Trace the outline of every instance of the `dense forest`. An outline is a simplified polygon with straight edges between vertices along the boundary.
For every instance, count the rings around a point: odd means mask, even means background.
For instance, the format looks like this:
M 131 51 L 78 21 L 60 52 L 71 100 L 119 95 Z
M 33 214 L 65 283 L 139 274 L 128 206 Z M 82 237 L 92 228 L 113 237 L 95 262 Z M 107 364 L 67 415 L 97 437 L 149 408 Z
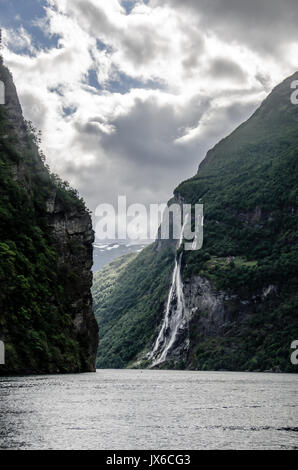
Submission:
M 188 349 L 178 357 L 174 353 L 161 367 L 198 369 L 203 370 L 260 370 L 295 371 L 296 367 L 290 363 L 291 342 L 298 337 L 298 274 L 297 270 L 298 252 L 298 107 L 290 103 L 291 82 L 298 78 L 298 72 L 274 89 L 251 118 L 208 152 L 194 177 L 182 183 L 174 192 L 174 201 L 204 205 L 204 244 L 201 250 L 183 252 L 182 273 L 186 296 L 195 296 L 199 306 L 201 294 L 198 285 L 208 282 L 210 293 L 214 299 L 221 299 L 222 319 L 216 318 L 211 307 L 193 309 L 188 328 Z M 164 242 L 158 247 L 156 243 L 137 256 L 123 258 L 98 273 L 93 289 L 96 315 L 101 326 L 98 367 L 131 367 L 150 366 L 147 354 L 151 349 L 160 328 L 170 283 L 175 254 L 171 244 Z
M 90 370 L 94 369 L 94 357 L 96 350 L 97 328 L 92 314 L 90 288 L 91 283 L 92 247 L 93 236 L 90 217 L 83 201 L 73 189 L 56 175 L 52 174 L 44 163 L 44 157 L 39 148 L 40 136 L 30 122 L 24 121 L 11 75 L 5 67 L 1 64 L 0 77 L 6 85 L 6 105 L 0 106 L 0 312 L 0 339 L 4 341 L 6 353 L 6 365 L 0 367 L 0 373 L 17 372 L 62 372 Z M 86 315 L 79 329 L 74 326 L 77 309 L 74 303 L 77 299 L 78 291 L 87 303 L 81 313 Z M 82 222 L 81 230 L 69 232 L 68 227 L 74 220 Z M 74 262 L 76 255 L 80 261 L 80 255 L 84 261 Z M 87 277 L 82 284 L 82 274 Z

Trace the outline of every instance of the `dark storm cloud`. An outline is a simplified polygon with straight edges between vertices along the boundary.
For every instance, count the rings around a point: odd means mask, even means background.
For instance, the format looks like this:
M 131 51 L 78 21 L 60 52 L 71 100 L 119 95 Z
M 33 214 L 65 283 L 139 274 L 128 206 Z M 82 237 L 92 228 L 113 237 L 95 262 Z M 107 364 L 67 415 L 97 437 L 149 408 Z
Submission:
M 22 100 L 27 116 L 45 131 L 53 169 L 77 187 L 92 211 L 100 203 L 116 203 L 118 194 L 125 194 L 130 202 L 150 203 L 168 201 L 176 185 L 193 175 L 207 151 L 249 117 L 266 91 L 291 67 L 287 49 L 281 54 L 282 46 L 297 38 L 297 0 L 286 0 L 282 4 L 276 0 L 197 0 L 151 0 L 147 9 L 139 0 L 135 9 L 130 9 L 134 2 L 125 1 L 123 10 L 116 0 L 103 1 L 91 0 L 55 0 L 57 8 L 53 8 L 48 22 L 52 32 L 63 39 L 58 49 L 36 52 L 36 58 L 12 57 L 12 63 L 23 88 Z M 31 90 L 28 84 L 36 84 Z M 162 8 L 150 9 L 157 5 Z
M 270 77 L 268 74 L 259 72 L 255 76 L 256 80 L 263 86 L 266 91 L 270 91 L 271 81 Z
M 245 80 L 246 76 L 244 72 L 240 66 L 235 62 L 229 59 L 217 58 L 211 62 L 210 67 L 208 72 L 212 77 L 217 78 L 227 78 L 239 80 Z
M 160 103 L 154 98 L 144 101 L 137 99 L 129 112 L 112 119 L 109 123 L 115 130 L 110 134 L 104 133 L 97 125 L 105 124 L 101 118 L 96 116 L 84 123 L 76 123 L 76 140 L 72 143 L 74 147 L 80 146 L 83 154 L 96 154 L 96 159 L 89 163 L 82 162 L 78 167 L 68 164 L 64 171 L 79 182 L 80 192 L 87 198 L 90 209 L 94 210 L 99 203 L 108 202 L 116 205 L 118 194 L 126 194 L 129 203 L 140 202 L 147 204 L 158 201 L 165 202 L 171 197 L 172 190 L 182 181 L 195 173 L 199 162 L 204 158 L 206 151 L 225 135 L 232 131 L 240 122 L 248 118 L 255 108 L 255 103 L 243 104 L 238 102 L 226 107 L 218 108 L 212 119 L 212 125 L 203 128 L 202 132 L 197 138 L 181 144 L 174 141 L 185 133 L 185 129 L 197 126 L 212 109 L 212 102 L 198 96 L 178 111 L 172 106 Z
M 159 5 L 160 6 L 167 4 L 182 9 L 189 8 L 198 15 L 198 19 L 205 28 L 218 34 L 223 38 L 236 41 L 253 47 L 262 52 L 266 52 L 272 54 L 279 50 L 284 44 L 298 40 L 297 28 L 298 20 L 298 4 L 297 0 L 251 0 L 247 1 L 231 0 L 182 0 L 151 0 L 150 4 L 153 6 Z
M 147 30 L 143 27 L 139 27 L 134 29 L 134 34 L 123 37 L 122 41 L 122 45 L 127 56 L 134 64 L 138 65 L 143 64 L 147 64 L 154 60 L 156 56 L 161 54 L 163 51 L 166 52 L 168 41 L 165 40 L 163 41 L 155 36 L 152 35 L 152 28 L 147 28 Z
M 183 49 L 182 47 L 183 56 L 182 63 L 185 69 L 186 73 L 192 72 L 199 64 L 200 58 L 205 49 L 205 41 L 201 33 L 197 28 L 193 26 L 188 24 L 184 19 L 180 17 L 179 19 L 181 28 L 185 33 L 185 37 L 182 43 Z
M 88 0 L 81 0 L 74 2 L 73 6 L 79 13 L 81 19 L 87 22 L 88 28 L 93 34 L 97 32 L 97 35 L 100 36 L 103 34 L 115 34 L 116 30 L 114 26 L 110 21 L 107 15 L 104 11 L 100 6 L 96 7 L 93 3 Z
M 76 138 L 72 145 L 81 147 L 83 154 L 97 154 L 96 160 L 86 165 L 82 164 L 78 168 L 70 165 L 65 170 L 80 181 L 80 190 L 88 199 L 90 206 L 93 210 L 99 202 L 105 201 L 110 202 L 115 200 L 117 194 L 126 194 L 132 202 L 144 202 L 148 204 L 157 200 L 164 202 L 171 196 L 171 192 L 180 181 L 190 176 L 196 171 L 198 146 L 177 144 L 175 140 L 183 135 L 187 128 L 196 127 L 204 114 L 209 108 L 209 101 L 199 96 L 187 104 L 181 109 L 177 109 L 173 106 L 159 103 L 156 98 L 151 98 L 146 101 L 137 99 L 128 113 L 112 119 L 108 124 L 115 130 L 110 134 L 103 132 L 98 125 L 104 124 L 101 118 L 93 117 L 88 122 L 75 124 Z M 96 185 L 97 179 L 101 183 Z
M 154 165 L 160 167 L 170 166 L 174 167 L 187 166 L 187 160 L 188 154 L 187 150 L 181 155 L 181 147 L 174 142 L 185 134 L 187 129 L 197 127 L 205 111 L 209 108 L 210 100 L 199 96 L 193 98 L 180 109 L 170 104 L 161 104 L 155 96 L 146 100 L 136 99 L 133 107 L 125 114 L 121 114 L 109 121 L 108 128 L 113 130 L 109 133 L 103 130 L 106 123 L 99 117 L 92 117 L 86 123 L 76 122 L 74 125 L 78 134 L 76 138 L 85 151 L 94 151 L 94 145 L 101 145 L 109 159 L 119 160 L 133 166 L 149 166 Z
M 193 99 L 191 103 L 185 103 L 182 110 L 176 110 L 174 106 L 169 104 L 160 104 L 156 98 L 152 98 L 146 101 L 136 100 L 135 105 L 128 115 L 118 117 L 110 122 L 116 128 L 116 133 L 110 136 L 106 134 L 103 138 L 103 144 L 108 154 L 119 155 L 126 160 L 145 166 L 155 165 L 162 167 L 171 165 L 177 167 L 184 166 L 188 166 L 188 156 L 187 149 L 183 156 L 180 146 L 174 142 L 185 133 L 185 129 L 197 126 L 202 116 L 210 104 L 208 100 L 198 97 Z

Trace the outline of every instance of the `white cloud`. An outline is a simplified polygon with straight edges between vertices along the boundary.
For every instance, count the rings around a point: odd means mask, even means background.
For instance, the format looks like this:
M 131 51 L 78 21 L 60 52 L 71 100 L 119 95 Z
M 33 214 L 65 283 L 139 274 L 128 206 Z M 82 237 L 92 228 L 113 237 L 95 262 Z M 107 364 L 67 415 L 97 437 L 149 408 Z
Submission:
M 162 2 L 153 0 L 147 5 L 137 0 L 129 15 L 118 0 L 101 1 L 89 0 L 49 0 L 45 18 L 34 22 L 50 38 L 58 36 L 57 47 L 36 48 L 29 33 L 24 30 L 5 30 L 6 62 L 14 74 L 26 118 L 43 130 L 43 146 L 51 167 L 78 188 L 92 210 L 101 202 L 116 202 L 117 194 L 127 194 L 129 202 L 151 203 L 167 201 L 177 183 L 193 174 L 208 149 L 250 115 L 271 87 L 294 71 L 296 47 L 291 31 L 289 43 L 282 27 L 278 26 L 280 47 L 265 49 L 266 43 L 262 25 L 269 22 L 263 17 L 253 25 L 254 40 L 242 31 L 246 16 L 252 18 L 252 13 L 228 0 L 223 1 L 227 8 L 233 4 L 235 10 L 231 18 L 231 29 L 225 11 L 211 18 L 215 2 L 185 2 L 190 8 L 180 8 L 180 3 L 173 0 Z M 270 21 L 279 25 L 278 19 L 273 16 Z M 279 55 L 282 47 L 283 53 L 282 62 Z

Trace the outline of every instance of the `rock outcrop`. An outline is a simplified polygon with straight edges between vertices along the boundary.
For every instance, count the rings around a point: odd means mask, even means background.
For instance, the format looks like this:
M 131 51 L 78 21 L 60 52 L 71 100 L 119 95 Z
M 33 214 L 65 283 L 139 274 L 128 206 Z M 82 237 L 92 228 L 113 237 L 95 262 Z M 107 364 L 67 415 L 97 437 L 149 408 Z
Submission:
M 0 106 L 1 187 L 0 207 L 2 211 L 0 231 L 0 279 L 2 287 L 0 298 L 0 338 L 6 345 L 6 365 L 0 367 L 0 374 L 11 373 L 43 373 L 95 371 L 95 365 L 98 342 L 98 328 L 93 312 L 91 295 L 94 234 L 90 215 L 83 202 L 76 193 L 55 176 L 50 174 L 41 157 L 32 130 L 24 120 L 20 104 L 12 77 L 8 69 L 0 64 L 0 78 L 5 84 L 5 105 Z
M 94 295 L 103 300 L 95 305 L 95 312 L 103 325 L 99 366 L 180 368 L 206 370 L 280 370 L 292 373 L 298 369 L 290 360 L 292 343 L 298 336 L 298 283 L 297 270 L 298 248 L 297 237 L 298 191 L 297 187 L 298 169 L 298 106 L 291 102 L 292 82 L 298 79 L 297 72 L 275 88 L 250 118 L 208 152 L 195 176 L 182 183 L 175 189 L 173 202 L 204 205 L 204 241 L 202 249 L 190 251 L 177 248 L 175 241 L 159 239 L 127 264 L 118 281 L 113 274 L 113 269 L 107 271 L 111 280 L 110 296 L 101 296 L 104 280 L 99 278 Z M 160 343 L 167 345 L 163 355 L 155 354 Z M 175 295 L 178 288 L 172 284 L 175 277 L 179 282 L 179 296 Z M 172 276 L 176 269 L 175 256 L 179 263 L 179 275 Z
M 74 208 L 65 209 L 61 203 L 57 202 L 55 197 L 52 193 L 51 196 L 47 201 L 47 208 L 49 225 L 53 245 L 59 254 L 58 263 L 58 268 L 62 269 L 66 267 L 77 277 L 75 285 L 70 285 L 67 294 L 70 300 L 69 308 L 72 313 L 73 323 L 75 333 L 78 338 L 84 337 L 86 347 L 90 361 L 88 370 L 94 371 L 98 344 L 98 337 L 97 333 L 98 329 L 97 323 L 93 314 L 91 289 L 93 276 L 91 270 L 93 263 L 93 249 L 94 235 L 90 214 L 84 211 L 79 211 Z

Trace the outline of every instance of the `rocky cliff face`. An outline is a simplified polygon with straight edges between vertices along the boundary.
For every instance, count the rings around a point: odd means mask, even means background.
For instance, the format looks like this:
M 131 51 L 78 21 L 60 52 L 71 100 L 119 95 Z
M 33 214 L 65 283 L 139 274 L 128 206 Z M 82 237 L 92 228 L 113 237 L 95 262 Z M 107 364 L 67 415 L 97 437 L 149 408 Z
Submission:
M 224 290 L 218 290 L 215 284 L 212 284 L 208 278 L 196 275 L 184 281 L 183 289 L 183 293 L 185 301 L 185 316 L 186 321 L 181 325 L 177 339 L 174 346 L 168 356 L 168 360 L 178 361 L 188 365 L 189 368 L 199 368 L 199 364 L 192 363 L 192 353 L 199 341 L 203 344 L 207 340 L 216 342 L 216 339 L 228 337 L 233 331 L 237 336 L 243 327 L 248 326 L 248 321 L 257 304 L 263 302 L 268 301 L 269 297 L 276 295 L 276 286 L 270 285 L 258 291 L 253 295 L 242 296 L 236 293 L 228 292 Z
M 182 330 L 174 348 L 168 358 L 176 363 L 179 358 L 186 368 L 196 369 L 285 370 L 294 371 L 295 367 L 290 362 L 290 344 L 298 332 L 297 318 L 295 313 L 297 302 L 297 272 L 294 266 L 297 258 L 297 191 L 293 190 L 297 176 L 297 137 L 298 107 L 290 103 L 291 83 L 298 77 L 297 73 L 276 87 L 251 118 L 208 152 L 195 177 L 181 184 L 175 191 L 176 202 L 203 203 L 205 216 L 204 231 L 204 245 L 200 253 L 185 253 L 183 267 L 185 309 L 189 320 Z
M 69 299 L 69 309 L 72 315 L 74 331 L 77 338 L 84 338 L 85 344 L 89 359 L 86 370 L 95 371 L 96 354 L 98 345 L 97 324 L 93 314 L 92 305 L 91 287 L 93 278 L 91 270 L 93 263 L 93 248 L 94 234 L 90 215 L 84 211 L 80 211 L 71 207 L 66 210 L 60 202 L 57 202 L 55 191 L 46 202 L 47 204 L 48 221 L 51 232 L 51 237 L 53 244 L 59 255 L 58 262 L 58 269 L 63 269 L 67 268 L 72 274 L 77 276 L 75 283 L 71 283 L 67 288 L 66 294 Z
M 90 290 L 92 283 L 93 243 L 94 237 L 90 215 L 84 204 L 73 190 L 49 173 L 42 160 L 30 130 L 24 121 L 16 90 L 10 72 L 0 64 L 0 79 L 5 83 L 6 104 L 2 106 L 0 119 L 1 129 L 0 141 L 1 149 L 1 182 L 0 207 L 3 211 L 0 235 L 0 279 L 3 275 L 3 287 L 0 298 L 0 338 L 6 345 L 6 366 L 0 366 L 0 373 L 39 372 L 73 372 L 94 371 L 98 339 L 98 327 L 92 311 L 92 299 Z
M 99 363 L 100 367 L 125 367 L 129 366 L 146 367 L 181 368 L 200 370 L 278 370 L 293 372 L 298 368 L 290 362 L 291 344 L 298 336 L 298 279 L 297 274 L 298 242 L 297 237 L 298 217 L 298 106 L 291 103 L 291 82 L 298 79 L 298 72 L 277 86 L 250 118 L 208 152 L 194 177 L 180 184 L 174 192 L 174 203 L 204 204 L 204 241 L 202 249 L 193 251 L 177 250 L 173 241 L 158 240 L 125 266 L 118 280 L 113 275 L 113 269 L 107 270 L 110 280 L 110 296 L 100 296 L 103 281 L 99 276 L 95 294 L 99 300 L 96 306 L 96 314 L 104 326 Z M 177 257 L 180 275 L 175 275 Z

